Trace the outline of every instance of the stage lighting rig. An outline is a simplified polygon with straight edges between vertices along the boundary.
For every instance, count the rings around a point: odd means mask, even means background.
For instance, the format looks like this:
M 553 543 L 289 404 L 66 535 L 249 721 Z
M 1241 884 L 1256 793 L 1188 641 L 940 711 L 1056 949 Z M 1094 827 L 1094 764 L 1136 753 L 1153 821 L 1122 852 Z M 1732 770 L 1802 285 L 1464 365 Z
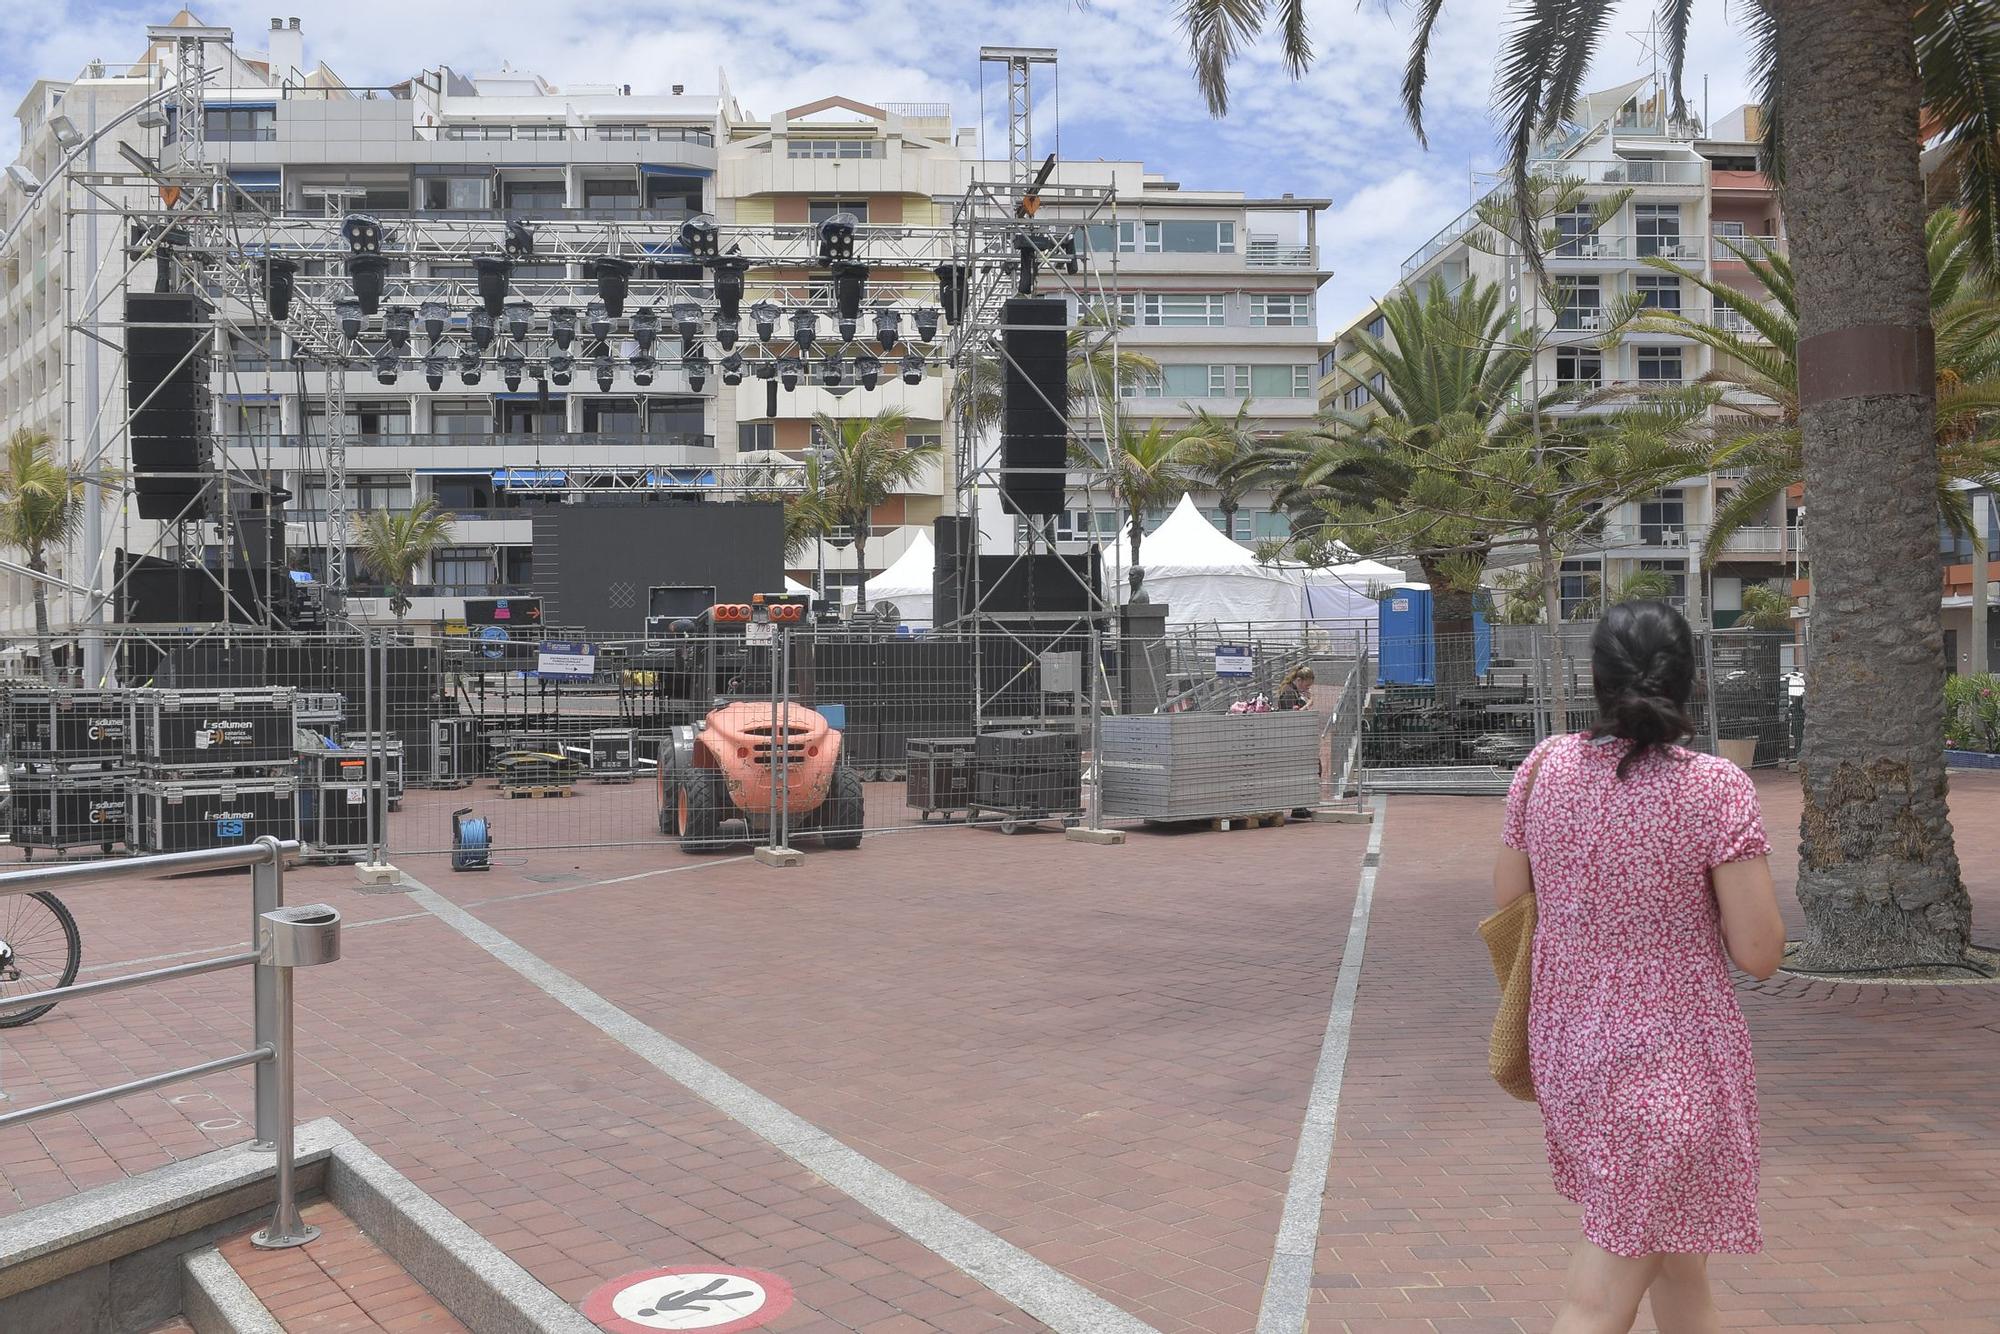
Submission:
M 659 312 L 652 306 L 634 312 L 630 319 L 630 331 L 640 354 L 650 354 L 660 331 L 661 322 Z
M 900 312 L 890 306 L 878 306 L 873 313 L 873 319 L 875 335 L 880 351 L 888 352 L 893 350 L 900 338 Z
M 400 359 L 392 350 L 385 348 L 375 356 L 375 372 L 378 382 L 384 385 L 394 385 L 398 378 Z
M 905 384 L 914 386 L 922 383 L 926 373 L 925 359 L 917 352 L 912 350 L 905 353 L 900 362 L 900 374 Z
M 513 261 L 506 256 L 476 256 L 473 261 L 482 308 L 491 320 L 499 318 L 506 304 Z
M 640 387 L 648 387 L 653 383 L 657 361 L 650 353 L 638 353 L 628 360 L 634 384 Z
M 280 323 L 287 322 L 299 265 L 293 260 L 268 256 L 263 262 L 265 294 L 272 319 Z
M 445 372 L 444 356 L 441 351 L 434 349 L 424 357 L 424 370 L 426 383 L 429 389 L 435 391 L 441 389 Z
M 556 352 L 549 357 L 548 366 L 552 383 L 562 387 L 570 384 L 574 367 L 574 357 L 566 352 Z
M 381 253 L 383 230 L 380 221 L 372 215 L 358 212 L 348 214 L 342 222 L 341 233 L 349 248 L 346 268 L 354 294 L 364 314 L 373 316 L 379 308 L 387 265 Z
M 462 384 L 469 387 L 479 385 L 483 371 L 483 361 L 477 349 L 468 346 L 460 350 L 459 357 L 459 371 Z
M 384 316 L 384 333 L 390 347 L 400 356 L 408 351 L 411 340 L 413 316 L 410 308 L 403 306 L 390 306 Z
M 599 296 L 612 318 L 622 317 L 630 279 L 636 267 L 632 260 L 606 255 L 597 259 L 594 266 Z
M 754 327 L 760 342 L 768 345 L 774 338 L 777 323 L 782 314 L 781 307 L 765 299 L 752 304 L 751 313 Z
M 863 353 L 855 362 L 856 378 L 863 389 L 872 391 L 877 388 L 881 369 L 881 362 L 875 355 Z
M 468 312 L 467 324 L 469 337 L 476 348 L 483 353 L 493 343 L 495 334 L 494 319 L 482 306 Z
M 567 352 L 577 334 L 576 312 L 574 308 L 566 307 L 558 307 L 550 310 L 550 337 L 559 351 Z
M 706 213 L 700 213 L 685 219 L 678 230 L 681 243 L 696 262 L 706 264 L 719 258 L 719 232 L 715 217 Z
M 531 304 L 523 299 L 507 302 L 504 310 L 505 326 L 508 337 L 516 342 L 525 342 L 531 331 L 533 312 Z
M 799 358 L 792 356 L 777 359 L 777 374 L 779 382 L 785 390 L 790 391 L 796 389 L 802 375 L 802 364 Z
M 682 365 L 690 390 L 698 393 L 703 389 L 709 369 L 708 357 L 699 352 L 683 355 Z
M 609 392 L 613 382 L 613 367 L 611 358 L 608 352 L 600 352 L 594 360 L 594 374 L 600 392 Z
M 516 259 L 526 259 L 534 256 L 536 248 L 535 234 L 520 220 L 508 220 L 505 225 L 504 251 L 507 255 Z
M 684 350 L 697 347 L 700 339 L 702 308 L 698 303 L 691 301 L 678 301 L 671 306 L 670 313 L 675 325 L 675 330 Z
M 914 320 L 918 341 L 927 344 L 935 343 L 938 331 L 940 312 L 937 307 L 924 306 L 917 309 L 914 314 Z
M 820 382 L 827 387 L 837 386 L 843 383 L 844 369 L 843 359 L 836 356 L 829 356 L 820 364 Z
M 360 304 L 356 301 L 349 299 L 335 301 L 336 318 L 343 342 L 350 344 L 357 341 L 363 325 L 363 319 Z
M 603 303 L 599 301 L 591 301 L 586 303 L 584 323 L 585 327 L 593 338 L 600 342 L 607 341 L 612 327 L 611 319 Z
M 525 367 L 525 358 L 520 351 L 509 350 L 503 353 L 500 358 L 502 378 L 508 392 L 518 392 Z
M 419 315 L 428 344 L 434 346 L 441 340 L 448 320 L 448 309 L 442 301 L 426 300 L 420 304 Z
M 712 262 L 714 290 L 719 314 L 731 320 L 738 318 L 741 300 L 745 291 L 745 277 L 751 261 L 740 255 L 727 255 Z
M 761 380 L 770 381 L 774 379 L 777 371 L 776 363 L 773 359 L 765 358 L 752 363 L 752 371 L 755 377 Z
M 715 321 L 715 337 L 718 344 L 724 351 L 732 350 L 738 341 L 739 333 L 739 321 L 735 318 L 718 316 Z
M 801 353 L 809 353 L 815 340 L 817 331 L 817 316 L 812 310 L 801 308 L 793 312 L 791 318 L 792 323 L 793 341 Z
M 721 377 L 724 384 L 730 386 L 740 385 L 743 379 L 744 369 L 744 358 L 740 352 L 731 351 L 722 357 L 719 363 Z
M 869 265 L 849 260 L 835 260 L 832 266 L 832 280 L 839 337 L 843 343 L 852 342 L 855 336 L 862 302 L 865 296 Z
M 859 222 L 854 214 L 842 211 L 835 213 L 818 223 L 819 255 L 821 261 L 829 264 L 837 260 L 853 259 L 855 240 L 855 229 Z

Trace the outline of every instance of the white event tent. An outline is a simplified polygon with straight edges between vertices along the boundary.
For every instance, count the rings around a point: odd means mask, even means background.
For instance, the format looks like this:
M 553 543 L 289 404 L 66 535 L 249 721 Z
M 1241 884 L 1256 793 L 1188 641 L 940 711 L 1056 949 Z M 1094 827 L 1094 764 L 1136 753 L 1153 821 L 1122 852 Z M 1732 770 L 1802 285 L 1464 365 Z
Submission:
M 869 608 L 882 601 L 894 603 L 900 612 L 900 623 L 916 630 L 930 629 L 933 612 L 935 549 L 929 532 L 919 528 L 907 549 L 881 573 L 869 578 L 867 592 Z
M 1259 563 L 1252 552 L 1221 533 L 1185 493 L 1169 517 L 1142 541 L 1139 563 L 1145 574 L 1142 590 L 1150 600 L 1167 604 L 1169 625 L 1259 622 L 1298 622 L 1305 616 L 1304 581 L 1298 569 Z M 1115 546 L 1107 542 L 1106 579 L 1121 600 L 1129 596 L 1124 563 L 1129 550 L 1122 536 Z

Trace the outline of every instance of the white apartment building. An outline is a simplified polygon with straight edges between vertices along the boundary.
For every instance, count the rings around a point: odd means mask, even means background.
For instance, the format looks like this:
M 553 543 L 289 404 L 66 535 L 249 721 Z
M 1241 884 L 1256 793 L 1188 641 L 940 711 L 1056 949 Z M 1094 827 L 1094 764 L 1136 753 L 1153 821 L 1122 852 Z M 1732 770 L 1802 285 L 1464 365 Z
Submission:
M 1609 389 L 1692 383 L 1713 369 L 1712 351 L 1687 337 L 1627 329 L 1607 348 L 1607 312 L 1627 296 L 1753 337 L 1755 332 L 1693 284 L 1645 263 L 1654 255 L 1715 281 L 1764 295 L 1762 287 L 1730 247 L 1783 254 L 1787 242 L 1774 186 L 1757 168 L 1757 108 L 1739 108 L 1707 128 L 1673 120 L 1656 81 L 1644 78 L 1582 99 L 1568 135 L 1545 149 L 1538 171 L 1581 181 L 1590 200 L 1630 192 L 1614 218 L 1599 229 L 1588 209 L 1552 221 L 1561 240 L 1545 258 L 1565 304 L 1550 310 L 1520 258 L 1471 243 L 1480 228 L 1479 206 L 1473 204 L 1403 261 L 1399 287 L 1418 290 L 1439 276 L 1451 291 L 1470 278 L 1500 286 L 1518 306 L 1522 325 L 1546 333 L 1533 376 L 1544 392 L 1559 385 Z M 1688 478 L 1609 515 L 1601 545 L 1565 561 L 1561 593 L 1567 610 L 1584 601 L 1593 575 L 1612 585 L 1637 569 L 1661 571 L 1690 615 L 1726 624 L 1739 608 L 1744 583 L 1788 580 L 1796 550 L 1798 498 L 1775 500 L 1764 522 L 1732 535 L 1710 578 L 1703 575 L 1699 554 L 1717 504 L 1740 476 L 1724 472 Z M 1322 360 L 1324 405 L 1363 412 L 1380 381 L 1353 341 L 1357 332 L 1385 333 L 1379 312 L 1372 307 L 1346 329 Z M 1766 403 L 1726 401 L 1716 412 L 1755 412 Z
M 203 97 L 203 153 L 258 210 L 326 218 L 364 210 L 394 230 L 433 219 L 632 221 L 656 234 L 704 211 L 729 226 L 810 225 L 837 211 L 859 218 L 857 255 L 871 262 L 869 300 L 935 301 L 952 203 L 975 177 L 1005 170 L 976 160 L 975 131 L 954 126 L 950 108 L 825 97 L 761 117 L 741 107 L 719 72 L 712 87 L 636 96 L 628 85 L 558 87 L 523 69 L 468 73 L 437 65 L 391 88 L 357 88 L 308 58 L 298 22 L 273 19 L 270 31 L 208 48 L 213 75 Z M 608 390 L 583 373 L 567 387 L 505 389 L 490 373 L 468 387 L 453 370 L 435 389 L 409 360 L 391 380 L 351 368 L 344 377 L 349 510 L 403 509 L 431 495 L 453 516 L 454 542 L 415 577 L 413 619 L 455 616 L 464 597 L 526 590 L 535 562 L 525 505 L 547 498 L 548 478 L 588 476 L 610 485 L 656 473 L 799 455 L 813 446 L 812 415 L 847 417 L 898 406 L 910 415 L 909 435 L 941 443 L 940 463 L 875 515 L 867 560 L 880 570 L 953 502 L 950 378 L 935 369 L 914 386 L 895 376 L 889 354 L 877 390 L 803 384 L 770 402 L 766 380 L 689 382 L 676 351 L 662 351 L 653 383 L 639 386 L 622 361 Z M 1243 401 L 1275 433 L 1312 417 L 1313 296 L 1322 279 L 1312 227 L 1319 201 L 1180 188 L 1132 163 L 1065 163 L 1064 177 L 1117 188 L 1116 218 L 1087 240 L 1114 283 L 1128 341 L 1160 359 L 1162 374 L 1125 403 L 1130 413 L 1181 420 L 1194 405 L 1232 414 Z M 89 454 L 94 420 L 110 464 L 123 466 L 124 371 L 120 351 L 74 330 L 86 286 L 115 278 L 150 291 L 150 264 L 124 278 L 116 226 L 100 221 L 93 260 L 75 195 L 45 202 L 0 256 L 0 429 L 47 428 L 73 463 Z M 251 325 L 217 349 L 210 365 L 216 431 L 231 466 L 288 490 L 287 551 L 307 570 L 323 570 L 329 506 L 324 477 L 326 372 L 294 357 L 285 328 Z M 19 109 L 23 168 L 43 179 L 63 158 L 54 118 L 64 114 L 84 133 L 160 90 L 172 66 L 171 44 L 160 41 L 127 67 L 93 66 L 71 81 L 39 81 Z M 173 130 L 130 120 L 93 150 L 106 169 L 126 170 L 117 143 L 157 160 Z M 105 512 L 106 549 L 158 550 L 161 528 L 124 505 Z M 854 581 L 854 547 L 842 541 L 793 559 L 795 574 Z M 32 625 L 28 580 L 0 566 L 0 636 Z M 824 282 L 824 274 L 752 269 L 745 309 L 761 295 Z M 355 615 L 387 615 L 386 600 L 351 559 Z M 111 585 L 110 560 L 94 579 L 66 552 L 53 574 L 80 587 Z M 50 601 L 58 627 L 82 619 L 82 593 L 55 589 Z M 701 272 L 669 252 L 639 276 L 697 280 Z M 0 221 L 20 217 L 28 186 L 0 179 Z M 1239 518 L 1239 537 L 1270 536 L 1272 520 L 1252 502 Z M 563 265 L 520 262 L 516 280 L 565 277 Z M 470 278 L 470 265 L 432 264 L 410 277 Z M 104 322 L 115 326 L 122 294 L 110 292 Z

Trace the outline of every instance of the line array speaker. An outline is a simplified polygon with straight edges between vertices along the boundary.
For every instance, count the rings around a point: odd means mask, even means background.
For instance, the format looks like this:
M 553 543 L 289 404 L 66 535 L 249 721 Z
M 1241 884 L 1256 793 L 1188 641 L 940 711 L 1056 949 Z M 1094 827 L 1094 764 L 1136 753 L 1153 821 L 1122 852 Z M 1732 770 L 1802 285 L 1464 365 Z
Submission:
M 186 293 L 131 293 L 126 296 L 127 352 L 131 468 L 140 518 L 168 520 L 199 517 L 204 475 L 211 466 L 207 342 L 210 331 L 210 308 L 197 295 Z
M 1067 305 L 1062 298 L 1017 296 L 1004 305 L 1001 443 L 1001 494 L 1004 507 L 1014 514 L 1041 516 L 1060 514 L 1064 508 L 1068 433 Z
M 971 552 L 972 520 L 966 517 L 946 515 L 934 518 L 933 627 L 943 627 L 959 619 L 964 613 Z

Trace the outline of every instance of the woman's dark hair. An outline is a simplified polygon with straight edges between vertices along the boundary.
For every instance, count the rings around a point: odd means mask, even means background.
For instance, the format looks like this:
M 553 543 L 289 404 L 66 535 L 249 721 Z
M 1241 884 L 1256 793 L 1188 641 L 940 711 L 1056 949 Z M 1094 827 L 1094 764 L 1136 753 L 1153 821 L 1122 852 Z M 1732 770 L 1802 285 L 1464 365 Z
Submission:
M 1696 677 L 1693 633 L 1684 617 L 1664 602 L 1647 600 L 1616 604 L 1604 614 L 1591 638 L 1593 679 L 1600 717 L 1589 733 L 1593 737 L 1615 736 L 1633 743 L 1617 768 L 1621 779 L 1646 756 L 1690 736 L 1695 728 L 1686 710 Z

